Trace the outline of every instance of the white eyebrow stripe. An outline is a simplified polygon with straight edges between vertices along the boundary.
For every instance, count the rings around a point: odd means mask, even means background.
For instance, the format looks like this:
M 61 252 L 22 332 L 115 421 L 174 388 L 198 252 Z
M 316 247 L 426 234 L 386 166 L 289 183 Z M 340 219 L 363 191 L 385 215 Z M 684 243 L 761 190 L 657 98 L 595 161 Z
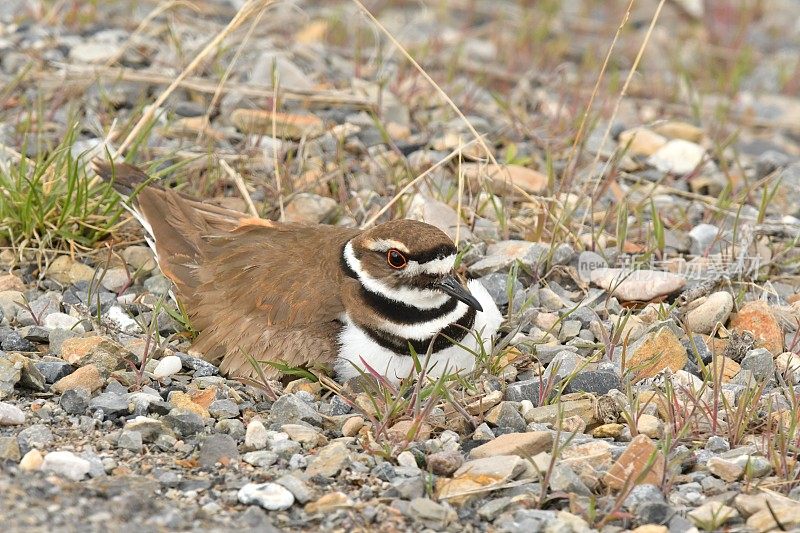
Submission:
M 406 254 L 410 253 L 406 245 L 402 242 L 391 239 L 377 239 L 373 240 L 369 240 L 365 242 L 366 247 L 374 251 L 381 252 L 386 252 L 391 249 L 395 249 Z
M 429 274 L 438 275 L 450 273 L 454 269 L 456 257 L 457 255 L 453 254 L 448 256 L 421 263 L 412 260 L 408 262 L 408 266 L 401 272 L 406 276 L 415 276 L 422 273 Z

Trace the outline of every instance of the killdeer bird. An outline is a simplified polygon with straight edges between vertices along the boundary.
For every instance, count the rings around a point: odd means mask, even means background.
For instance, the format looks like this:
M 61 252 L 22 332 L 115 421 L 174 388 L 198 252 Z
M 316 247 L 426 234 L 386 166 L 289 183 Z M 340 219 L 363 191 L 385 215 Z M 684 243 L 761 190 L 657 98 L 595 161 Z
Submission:
M 246 355 L 262 361 L 333 370 L 340 382 L 358 375 L 368 365 L 395 382 L 411 374 L 414 366 L 409 345 L 422 357 L 433 343 L 428 376 L 473 369 L 474 353 L 496 333 L 503 318 L 489 294 L 478 281 L 469 281 L 465 289 L 453 273 L 457 250 L 450 238 L 436 227 L 415 220 L 395 220 L 364 230 L 321 225 L 308 226 L 249 218 L 243 213 L 206 204 L 157 185 L 143 185 L 149 177 L 131 165 L 94 162 L 96 173 L 110 181 L 126 200 L 138 187 L 138 195 L 126 204 L 145 229 L 162 273 L 174 282 L 176 299 L 185 305 L 193 326 L 199 333 L 192 348 L 230 377 L 256 375 Z M 264 364 L 264 373 L 271 378 L 281 375 L 275 368 Z

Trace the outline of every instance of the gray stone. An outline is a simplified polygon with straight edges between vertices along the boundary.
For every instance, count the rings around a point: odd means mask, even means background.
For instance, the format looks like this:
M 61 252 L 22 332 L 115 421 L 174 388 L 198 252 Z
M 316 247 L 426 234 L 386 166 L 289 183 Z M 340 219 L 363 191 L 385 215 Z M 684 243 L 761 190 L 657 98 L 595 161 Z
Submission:
M 434 453 L 428 456 L 426 461 L 429 469 L 432 473 L 442 476 L 449 476 L 463 464 L 464 458 L 462 454 L 459 451 L 453 450 L 451 451 L 442 451 Z
M 509 428 L 517 432 L 525 431 L 526 426 L 526 422 L 512 402 L 504 401 L 487 413 L 487 420 L 495 426 L 499 428 Z
M 585 370 L 572 376 L 565 388 L 564 393 L 585 392 L 594 393 L 600 395 L 606 394 L 612 389 L 622 390 L 622 386 L 620 377 L 616 372 L 603 370 Z
M 246 453 L 241 457 L 243 461 L 251 465 L 262 468 L 270 466 L 278 461 L 278 456 L 274 452 L 265 450 L 259 450 Z
M 141 453 L 143 445 L 143 439 L 141 434 L 137 431 L 123 430 L 118 438 L 117 445 L 118 448 L 128 450 L 135 453 Z
M 28 352 L 32 352 L 36 351 L 36 346 L 31 342 L 23 338 L 15 331 L 4 337 L 1 344 L 0 345 L 4 351 Z
M 509 285 L 510 281 L 508 273 L 492 273 L 478 279 L 490 295 L 496 304 L 500 307 L 509 304 Z M 524 290 L 522 283 L 518 279 L 513 281 L 511 289 L 511 295 L 522 294 Z
M 54 354 L 60 354 L 62 345 L 66 339 L 76 337 L 79 335 L 77 332 L 63 329 L 55 329 L 50 331 L 48 338 L 50 352 Z
M 0 399 L 6 398 L 13 393 L 15 385 L 21 380 L 21 368 L 2 356 L 2 352 L 0 352 Z
M 50 445 L 53 441 L 53 433 L 47 425 L 43 424 L 35 424 L 19 432 L 17 436 L 21 452 L 24 455 L 33 448 L 44 449 Z
M 136 432 L 140 435 L 143 442 L 155 442 L 158 438 L 158 437 L 167 432 L 167 428 L 162 421 L 142 416 L 137 416 L 135 419 L 126 421 L 123 433 L 126 431 Z
M 591 281 L 591 273 L 595 270 L 601 268 L 606 268 L 609 266 L 607 261 L 597 253 L 589 251 L 584 251 L 579 255 L 578 260 L 577 270 L 581 280 L 587 282 Z
M 270 420 L 277 425 L 294 424 L 305 422 L 318 426 L 322 426 L 322 417 L 313 406 L 301 399 L 298 394 L 287 394 L 277 399 L 270 411 Z
M 209 409 L 211 416 L 217 419 L 233 418 L 239 416 L 239 406 L 234 402 L 227 399 L 216 400 L 210 404 Z
M 286 474 L 274 481 L 289 490 L 293 495 L 296 501 L 301 504 L 305 504 L 313 498 L 314 494 L 313 489 L 308 484 L 294 476 L 289 474 Z
M 168 295 L 170 290 L 172 290 L 173 286 L 172 282 L 167 278 L 161 274 L 155 274 L 144 281 L 144 289 L 157 296 L 163 296 Z
M 591 496 L 591 491 L 583 482 L 570 466 L 562 463 L 557 465 L 553 468 L 550 481 L 551 490 L 565 492 L 570 494 L 574 493 L 583 496 Z
M 539 402 L 539 394 L 540 386 L 546 386 L 547 381 L 545 377 L 541 379 L 532 379 L 510 383 L 507 388 L 505 394 L 505 400 L 510 401 L 520 401 L 527 400 L 531 401 L 537 406 Z
M 230 435 L 220 434 L 212 434 L 201 441 L 198 461 L 201 467 L 211 467 L 220 462 L 230 461 L 234 462 L 238 461 L 239 457 L 238 449 L 235 441 Z
M 91 470 L 91 463 L 85 459 L 79 457 L 68 451 L 57 451 L 46 454 L 41 468 L 45 472 L 51 472 L 74 481 L 78 481 L 84 478 Z
M 126 395 L 114 392 L 104 392 L 91 399 L 89 403 L 89 410 L 101 410 L 105 417 L 118 417 L 129 413 L 129 403 Z
M 758 380 L 769 380 L 774 378 L 775 366 L 773 356 L 770 351 L 765 348 L 757 348 L 747 352 L 740 364 L 742 369 L 752 371 L 754 376 Z
M 33 363 L 42 376 L 47 384 L 52 384 L 71 373 L 76 369 L 64 360 L 40 360 Z
M 386 494 L 389 497 L 398 497 L 406 500 L 410 500 L 424 496 L 425 487 L 421 477 L 416 476 L 409 478 L 396 478 L 390 482 L 390 487 Z
M 26 340 L 37 343 L 44 343 L 48 342 L 50 330 L 46 327 L 35 325 L 20 328 L 18 331 L 19 335 Z
M 217 367 L 210 363 L 202 359 L 185 354 L 177 351 L 176 355 L 180 358 L 183 365 L 186 368 L 193 369 L 195 377 L 206 377 L 218 375 L 219 371 Z
M 666 503 L 665 498 L 660 488 L 651 484 L 641 484 L 633 486 L 630 492 L 624 502 L 624 507 L 633 511 L 637 511 L 643 504 L 656 502 L 661 503 Z
M 174 408 L 167 415 L 163 417 L 164 422 L 180 437 L 189 437 L 199 432 L 203 431 L 204 425 L 204 421 L 201 416 L 193 412 L 178 408 Z
M 342 398 L 338 396 L 334 396 L 330 401 L 330 416 L 339 416 L 349 414 L 353 407 Z
M 59 399 L 59 404 L 67 414 L 76 415 L 84 414 L 87 410 L 91 397 L 89 391 L 83 388 L 78 388 L 74 389 L 69 389 L 64 392 Z
M 730 445 L 727 439 L 720 436 L 714 435 L 709 438 L 706 444 L 705 449 L 713 453 L 722 453 L 726 452 L 730 450 Z

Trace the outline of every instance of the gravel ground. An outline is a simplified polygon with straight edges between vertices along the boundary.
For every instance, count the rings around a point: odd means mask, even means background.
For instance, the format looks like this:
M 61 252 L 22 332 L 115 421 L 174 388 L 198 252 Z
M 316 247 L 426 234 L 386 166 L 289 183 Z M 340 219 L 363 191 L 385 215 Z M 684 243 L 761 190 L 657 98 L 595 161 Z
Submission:
M 798 248 L 800 233 L 800 6 L 790 0 L 736 7 L 720 2 L 668 1 L 656 24 L 637 74 L 617 107 L 617 98 L 656 11 L 657 1 L 639 2 L 621 34 L 585 129 L 579 124 L 626 3 L 579 1 L 525 7 L 509 2 L 389 2 L 374 11 L 382 24 L 426 69 L 486 141 L 487 147 L 354 3 L 276 2 L 250 30 L 250 17 L 165 100 L 137 143 L 129 133 L 140 116 L 246 2 L 204 0 L 189 8 L 146 2 L 73 2 L 32 4 L 11 0 L 0 6 L 0 175 L 10 198 L 9 175 L 25 161 L 69 151 L 81 170 L 92 157 L 125 146 L 132 160 L 194 195 L 244 212 L 252 204 L 263 217 L 349 226 L 401 217 L 428 221 L 466 245 L 462 270 L 483 283 L 505 315 L 504 339 L 475 375 L 431 399 L 427 416 L 417 416 L 401 390 L 377 398 L 372 384 L 290 379 L 264 384 L 228 380 L 212 365 L 189 354 L 191 332 L 167 295 L 172 284 L 160 272 L 135 223 L 111 207 L 91 224 L 108 224 L 90 238 L 86 224 L 69 228 L 82 238 L 46 240 L 39 232 L 22 242 L 11 220 L 25 214 L 0 205 L 0 521 L 8 531 L 158 530 L 367 531 L 653 532 L 703 530 L 764 531 L 800 528 L 800 466 L 797 462 L 800 379 Z M 485 148 L 504 166 L 487 162 Z M 427 171 L 408 191 L 401 187 Z

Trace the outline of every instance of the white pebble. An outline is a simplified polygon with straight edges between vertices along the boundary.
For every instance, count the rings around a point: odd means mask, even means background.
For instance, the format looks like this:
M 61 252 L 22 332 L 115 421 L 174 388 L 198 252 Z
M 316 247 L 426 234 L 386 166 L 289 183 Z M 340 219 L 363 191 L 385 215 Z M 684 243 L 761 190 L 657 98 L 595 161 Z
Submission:
M 418 466 L 414 454 L 407 450 L 400 453 L 397 458 L 398 464 L 401 466 L 409 468 L 418 468 Z
M 80 319 L 61 312 L 57 312 L 48 315 L 44 318 L 43 325 L 45 328 L 52 329 L 57 329 L 70 330 L 79 333 L 83 333 L 85 330 L 84 326 L 80 323 Z
M 24 423 L 25 419 L 25 413 L 15 406 L 4 402 L 0 402 L 0 426 L 9 425 L 18 425 Z
M 170 355 L 162 358 L 155 368 L 153 373 L 156 379 L 162 379 L 170 376 L 180 371 L 182 367 L 182 363 L 179 357 L 174 355 Z
M 75 455 L 71 452 L 67 451 L 58 451 L 48 453 L 44 458 L 44 462 L 41 469 L 46 472 L 51 472 L 75 481 L 79 481 L 89 473 L 91 466 L 90 462 Z
M 130 317 L 120 306 L 114 305 L 107 310 L 106 318 L 115 324 L 122 332 L 131 334 L 132 333 L 140 333 L 141 329 L 135 320 Z
M 257 504 L 267 510 L 276 511 L 288 509 L 293 505 L 295 499 L 292 493 L 282 486 L 275 483 L 267 483 L 259 484 L 249 483 L 241 488 L 238 492 L 238 501 L 244 504 Z
M 268 440 L 268 433 L 263 423 L 259 420 L 253 419 L 248 424 L 245 437 L 245 445 L 248 449 L 257 450 L 265 448 Z

